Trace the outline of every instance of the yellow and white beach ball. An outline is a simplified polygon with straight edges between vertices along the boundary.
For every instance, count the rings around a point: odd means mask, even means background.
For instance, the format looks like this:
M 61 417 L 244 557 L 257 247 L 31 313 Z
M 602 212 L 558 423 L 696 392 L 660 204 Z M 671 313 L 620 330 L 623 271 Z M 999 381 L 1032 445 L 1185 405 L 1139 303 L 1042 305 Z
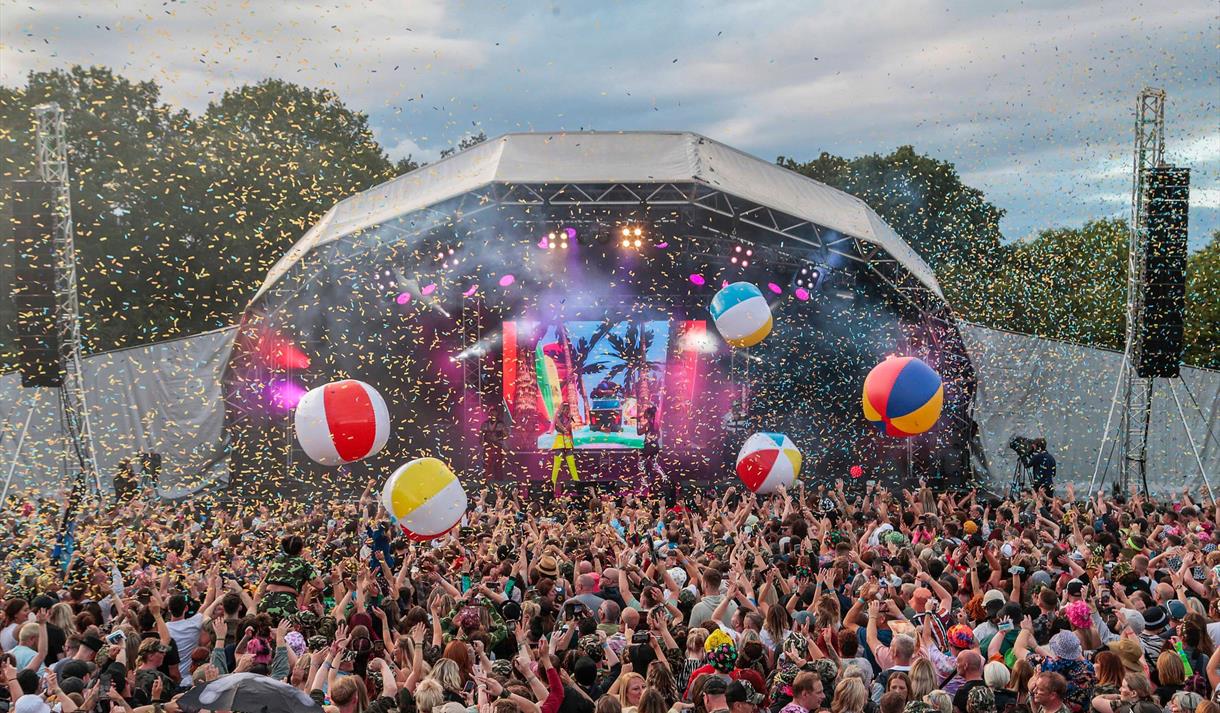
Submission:
M 382 503 L 393 524 L 399 526 L 407 537 L 419 541 L 428 541 L 444 535 L 461 521 L 467 507 L 467 496 L 458 478 L 445 463 L 435 458 L 425 457 L 413 460 L 399 467 L 387 480 L 382 490 Z

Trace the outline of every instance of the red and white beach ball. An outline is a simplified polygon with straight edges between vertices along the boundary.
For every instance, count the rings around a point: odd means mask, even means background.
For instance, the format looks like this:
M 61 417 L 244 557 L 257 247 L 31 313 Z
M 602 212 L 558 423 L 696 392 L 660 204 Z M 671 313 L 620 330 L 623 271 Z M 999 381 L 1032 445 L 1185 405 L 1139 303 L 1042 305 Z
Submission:
M 364 382 L 349 379 L 331 383 L 312 389 L 302 397 L 297 407 L 294 418 L 298 441 L 307 455 L 321 465 L 332 466 L 354 462 L 376 454 L 386 445 L 389 435 L 389 415 L 384 399 L 374 388 Z

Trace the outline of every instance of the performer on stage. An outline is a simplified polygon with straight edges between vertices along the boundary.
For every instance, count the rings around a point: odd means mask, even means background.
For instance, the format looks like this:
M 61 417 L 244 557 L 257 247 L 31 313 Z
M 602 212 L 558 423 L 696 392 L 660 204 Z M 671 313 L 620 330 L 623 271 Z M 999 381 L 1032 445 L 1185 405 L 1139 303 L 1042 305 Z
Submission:
M 553 455 L 552 482 L 555 492 L 559 493 L 558 478 L 562 460 L 566 459 L 567 465 L 573 482 L 579 482 L 579 477 L 576 469 L 574 457 L 573 420 L 569 403 L 565 400 L 558 408 L 554 422 L 554 428 L 556 435 L 552 448 Z
M 659 431 L 656 421 L 656 406 L 648 406 L 644 411 L 637 431 L 644 439 L 641 454 L 641 463 L 643 468 L 645 483 L 650 492 L 668 480 L 659 464 L 659 455 L 660 451 L 659 438 Z

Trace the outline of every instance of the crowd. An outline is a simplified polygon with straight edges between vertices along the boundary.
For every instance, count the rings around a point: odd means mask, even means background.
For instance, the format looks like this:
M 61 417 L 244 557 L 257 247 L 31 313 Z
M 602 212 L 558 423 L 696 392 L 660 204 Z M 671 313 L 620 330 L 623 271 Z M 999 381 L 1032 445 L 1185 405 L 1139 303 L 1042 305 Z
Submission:
M 62 499 L 10 505 L 0 520 L 0 556 L 5 567 L 0 618 L 0 712 L 197 710 L 186 703 L 203 688 L 228 680 L 277 680 L 329 710 L 418 713 L 810 713 L 1215 713 L 1220 671 L 1220 510 L 1185 493 L 1172 500 L 1032 492 L 1007 502 L 975 493 L 898 492 L 841 483 L 760 497 L 732 488 L 721 494 L 697 493 L 670 503 L 633 494 L 538 503 L 492 488 L 481 491 L 459 529 L 432 543 L 415 543 L 393 532 L 368 489 L 357 502 L 228 506 L 135 499 L 80 518 L 71 542 L 55 541 L 64 519 Z

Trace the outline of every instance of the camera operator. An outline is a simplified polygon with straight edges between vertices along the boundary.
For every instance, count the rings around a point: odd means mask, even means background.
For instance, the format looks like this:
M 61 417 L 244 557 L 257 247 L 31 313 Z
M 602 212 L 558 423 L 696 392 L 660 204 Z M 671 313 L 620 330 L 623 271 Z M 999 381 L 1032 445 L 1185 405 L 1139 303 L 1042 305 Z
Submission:
M 1031 451 L 1023 460 L 1024 464 L 1032 470 L 1032 485 L 1034 489 L 1041 490 L 1049 497 L 1053 497 L 1054 491 L 1054 479 L 1056 471 L 1056 462 L 1054 457 L 1048 452 L 1045 438 L 1036 438 L 1031 441 Z

